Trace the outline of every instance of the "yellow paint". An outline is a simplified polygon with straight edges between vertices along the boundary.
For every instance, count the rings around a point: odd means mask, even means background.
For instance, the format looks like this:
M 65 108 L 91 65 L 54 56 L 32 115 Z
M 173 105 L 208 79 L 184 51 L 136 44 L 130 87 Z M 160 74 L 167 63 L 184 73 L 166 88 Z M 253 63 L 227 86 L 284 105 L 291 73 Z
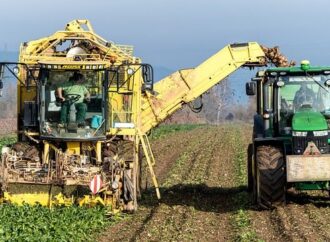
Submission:
M 97 59 L 106 61 L 109 67 L 112 64 L 120 64 L 125 61 L 131 63 L 138 63 L 142 61 L 140 59 L 132 55 L 133 50 L 133 46 L 127 45 L 120 45 L 112 43 L 109 46 L 104 44 L 109 42 L 95 33 L 92 26 L 88 20 L 74 20 L 67 24 L 64 31 L 58 31 L 47 37 L 32 41 L 29 42 L 20 46 L 20 54 L 19 61 L 31 65 L 37 64 L 39 62 L 44 60 L 49 61 L 57 61 L 61 60 L 66 61 L 69 59 L 64 55 L 52 56 L 54 46 L 58 45 L 61 41 L 70 40 L 76 37 L 80 39 L 84 39 L 90 42 L 99 49 L 101 53 L 107 53 L 101 58 L 100 54 L 90 54 L 90 60 L 94 60 Z M 83 29 L 83 25 L 87 25 L 87 29 Z
M 246 46 L 238 47 L 233 47 L 229 45 L 225 47 L 195 68 L 192 69 L 182 70 L 176 72 L 154 84 L 154 90 L 159 95 L 144 95 L 142 100 L 141 121 L 141 132 L 147 132 L 156 126 L 174 112 L 182 107 L 183 104 L 192 101 L 207 91 L 215 85 L 223 80 L 229 75 L 244 65 L 250 63 L 256 63 L 263 64 L 265 55 L 260 46 L 260 45 L 254 42 L 249 42 Z
M 49 160 L 49 143 L 45 142 L 44 141 L 44 146 L 43 159 L 43 163 L 48 164 Z
M 74 202 L 73 198 L 68 198 L 64 197 L 64 195 L 60 193 L 56 196 L 52 196 L 48 193 L 37 193 L 11 194 L 7 192 L 4 193 L 4 199 L 3 197 L 4 202 L 9 202 L 13 204 L 20 205 L 20 206 L 24 204 L 35 205 L 39 204 L 43 206 L 47 206 L 50 207 L 56 205 L 63 205 L 68 206 L 74 204 Z
M 103 199 L 99 196 L 92 196 L 86 195 L 85 197 L 80 200 L 79 201 L 79 206 L 92 206 L 101 205 L 105 206 L 107 205 Z
M 151 149 L 149 141 L 147 135 L 143 134 L 142 134 L 140 130 L 138 130 L 138 137 L 140 140 L 144 154 L 146 158 L 147 163 L 155 189 L 156 189 L 156 194 L 158 199 L 162 198 L 161 197 L 157 179 L 155 174 L 154 171 L 153 166 L 155 165 L 155 161 L 153 153 Z
M 80 206 L 87 206 L 92 207 L 98 205 L 107 206 L 111 206 L 113 201 L 110 199 L 102 199 L 102 197 L 98 195 L 90 196 L 92 195 L 86 195 L 82 198 L 77 200 L 77 203 L 73 197 L 66 197 L 61 193 L 57 194 L 56 196 L 52 196 L 48 193 L 36 193 L 12 194 L 5 192 L 3 197 L 0 201 L 1 203 L 4 202 L 11 203 L 16 205 L 21 206 L 25 204 L 31 205 L 35 205 L 40 204 L 40 205 L 49 207 L 56 206 L 70 206 L 74 204 L 78 204 Z
M 102 161 L 102 141 L 101 143 L 100 141 L 96 143 L 96 159 L 98 163 L 101 163 Z
M 66 152 L 71 155 L 80 155 L 80 142 L 67 142 L 67 150 Z

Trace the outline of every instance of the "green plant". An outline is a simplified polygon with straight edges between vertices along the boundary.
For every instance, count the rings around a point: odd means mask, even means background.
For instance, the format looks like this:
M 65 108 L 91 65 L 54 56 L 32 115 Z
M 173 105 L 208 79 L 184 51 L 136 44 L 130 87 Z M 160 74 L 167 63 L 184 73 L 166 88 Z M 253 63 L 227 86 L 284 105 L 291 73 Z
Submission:
M 124 217 L 121 215 L 111 217 L 111 219 L 106 216 L 107 213 L 106 208 L 100 207 L 90 208 L 73 206 L 69 207 L 56 207 L 51 209 L 40 206 L 30 206 L 26 205 L 22 206 L 17 206 L 9 204 L 0 204 L 0 241 L 92 241 L 96 234 L 98 232 L 109 225 L 115 223 Z M 0 138 L 0 151 L 3 146 L 14 143 L 16 140 L 16 136 L 8 136 Z
M 3 136 L 5 137 L 0 137 L 0 152 L 2 148 L 2 147 L 6 145 L 11 144 L 15 142 L 16 142 L 17 139 L 16 136 Z
M 45 207 L 37 206 L 30 206 L 26 205 L 22 206 L 4 204 L 0 206 L 0 241 L 92 241 L 95 234 L 108 225 L 120 220 L 121 217 L 114 217 L 111 219 L 107 218 L 106 213 L 106 209 L 101 207 L 89 208 L 73 206 L 71 207 L 59 207 L 50 209 Z
M 161 125 L 157 128 L 153 130 L 152 131 L 150 137 L 152 139 L 156 139 L 164 137 L 169 134 L 171 133 L 183 131 L 187 131 L 192 130 L 196 128 L 206 126 L 202 124 L 171 124 L 169 125 Z

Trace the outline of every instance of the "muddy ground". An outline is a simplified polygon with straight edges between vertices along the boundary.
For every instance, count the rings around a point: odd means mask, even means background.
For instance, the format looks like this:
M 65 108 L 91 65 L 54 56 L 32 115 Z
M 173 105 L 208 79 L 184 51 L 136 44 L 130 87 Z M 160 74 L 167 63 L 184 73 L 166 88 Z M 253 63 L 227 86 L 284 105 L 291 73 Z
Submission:
M 216 126 L 199 127 L 193 130 L 173 133 L 152 142 L 153 148 L 157 161 L 156 169 L 161 185 L 162 198 L 160 202 L 156 201 L 153 189 L 146 192 L 140 202 L 139 210 L 119 223 L 106 229 L 97 240 L 102 241 L 330 241 L 330 202 L 326 194 L 320 193 L 315 194 L 293 193 L 289 195 L 287 206 L 270 211 L 260 211 L 250 203 L 250 198 L 246 190 L 246 150 L 251 138 L 250 125 L 222 125 Z

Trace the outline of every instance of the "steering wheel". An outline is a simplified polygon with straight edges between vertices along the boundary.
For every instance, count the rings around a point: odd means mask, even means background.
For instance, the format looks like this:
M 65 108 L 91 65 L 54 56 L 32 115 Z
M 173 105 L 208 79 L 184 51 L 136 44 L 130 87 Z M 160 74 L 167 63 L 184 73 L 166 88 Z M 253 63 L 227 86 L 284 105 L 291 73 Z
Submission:
M 284 110 L 288 110 L 289 109 L 289 105 L 285 99 L 283 98 L 281 98 L 281 109 Z
M 77 94 L 69 94 L 68 96 L 67 94 L 66 100 L 67 100 L 72 104 L 77 102 L 81 97 L 81 95 Z
M 289 105 L 287 101 L 283 98 L 281 98 L 281 110 L 280 112 L 282 116 L 283 114 L 283 117 L 287 117 L 290 116 L 291 110 Z

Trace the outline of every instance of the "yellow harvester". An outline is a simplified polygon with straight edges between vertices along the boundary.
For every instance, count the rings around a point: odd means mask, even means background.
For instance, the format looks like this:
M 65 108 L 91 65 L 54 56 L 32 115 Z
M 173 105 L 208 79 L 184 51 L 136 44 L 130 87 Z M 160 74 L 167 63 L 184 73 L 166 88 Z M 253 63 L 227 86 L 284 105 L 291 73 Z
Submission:
M 31 204 L 39 203 L 46 206 L 78 204 L 91 206 L 97 204 L 102 204 L 117 209 L 133 210 L 137 208 L 137 198 L 139 194 L 141 159 L 144 154 L 159 199 L 160 195 L 153 167 L 155 162 L 146 133 L 185 104 L 192 101 L 207 91 L 237 69 L 243 66 L 253 67 L 267 65 L 266 50 L 256 43 L 233 44 L 227 46 L 195 68 L 178 71 L 154 84 L 152 65 L 142 63 L 140 58 L 132 56 L 133 47 L 108 42 L 96 34 L 87 20 L 74 20 L 66 25 L 65 29 L 45 38 L 23 43 L 20 48 L 19 63 L 0 63 L 0 87 L 5 86 L 3 82 L 9 74 L 17 78 L 17 117 L 18 142 L 11 146 L 2 148 L 0 172 L 2 201 L 18 204 L 26 203 Z M 84 76 L 84 84 L 90 95 L 86 103 L 87 108 L 82 125 L 77 122 L 75 103 L 82 98 L 79 94 L 66 96 L 66 101 L 70 100 L 66 123 L 61 124 L 60 115 L 63 105 L 58 98 L 58 88 L 66 85 L 78 72 Z

